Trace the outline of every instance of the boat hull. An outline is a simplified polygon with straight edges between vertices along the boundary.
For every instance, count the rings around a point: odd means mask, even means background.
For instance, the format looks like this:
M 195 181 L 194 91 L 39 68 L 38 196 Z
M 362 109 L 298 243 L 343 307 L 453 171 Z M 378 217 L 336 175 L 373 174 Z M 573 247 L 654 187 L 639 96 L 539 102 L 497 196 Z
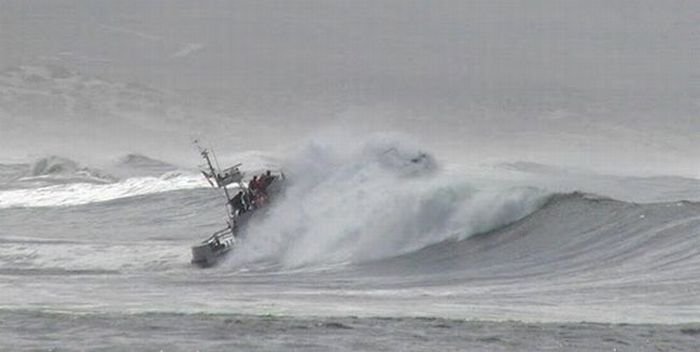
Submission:
M 242 213 L 237 213 L 231 216 L 231 221 L 228 227 L 215 233 L 205 240 L 191 247 L 192 255 L 191 263 L 200 267 L 204 268 L 213 266 L 236 245 L 238 236 L 245 228 L 253 215 L 257 216 L 264 215 L 268 206 L 269 198 L 265 197 L 263 201 L 257 204 L 257 206 Z M 274 177 L 273 182 L 267 186 L 267 195 L 273 197 L 280 193 L 282 184 L 280 181 L 284 179 L 284 175 L 280 173 Z
M 235 244 L 235 238 L 228 228 L 216 233 L 206 240 L 191 248 L 192 254 L 192 258 L 191 263 L 204 268 L 214 266 L 218 261 L 222 257 L 232 250 Z

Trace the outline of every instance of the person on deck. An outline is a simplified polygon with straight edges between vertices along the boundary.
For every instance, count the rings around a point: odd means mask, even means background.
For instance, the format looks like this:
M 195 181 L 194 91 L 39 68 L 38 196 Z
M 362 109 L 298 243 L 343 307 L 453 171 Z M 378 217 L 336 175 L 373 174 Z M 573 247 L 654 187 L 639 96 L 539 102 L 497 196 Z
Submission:
M 234 215 L 239 215 L 246 211 L 246 206 L 243 199 L 244 195 L 242 191 L 239 191 L 230 201 L 230 203 L 233 209 Z
M 274 181 L 275 176 L 272 176 L 270 170 L 265 171 L 267 172 L 260 178 L 264 181 L 260 182 L 262 183 L 262 187 L 265 191 L 269 185 Z
M 252 202 L 252 196 L 250 190 L 246 190 L 248 191 L 243 192 L 242 201 L 243 199 L 244 206 L 246 210 L 249 210 L 253 208 L 254 206 Z
M 258 176 L 254 176 L 252 180 L 249 183 L 249 188 L 254 194 L 259 189 L 260 185 L 260 181 L 258 180 Z

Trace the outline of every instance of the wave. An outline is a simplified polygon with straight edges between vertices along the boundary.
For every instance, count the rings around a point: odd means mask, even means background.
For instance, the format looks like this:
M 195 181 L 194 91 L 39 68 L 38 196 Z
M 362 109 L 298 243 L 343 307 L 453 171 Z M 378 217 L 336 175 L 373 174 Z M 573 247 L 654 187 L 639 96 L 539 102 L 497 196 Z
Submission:
M 54 156 L 49 156 L 49 157 L 38 159 L 31 167 L 30 175 L 33 176 L 60 175 L 69 174 L 73 174 L 77 172 L 81 169 L 75 161 L 65 158 Z
M 484 285 L 517 281 L 519 290 L 588 290 L 598 290 L 600 295 L 615 294 L 616 290 L 656 290 L 665 296 L 676 284 L 693 285 L 700 274 L 700 258 L 696 249 L 700 246 L 700 203 L 682 202 L 647 204 L 630 203 L 582 193 L 553 194 L 533 213 L 513 223 L 463 239 L 450 239 L 401 256 L 363 264 L 362 270 L 389 277 L 402 277 L 402 285 L 450 285 L 465 283 Z
M 84 183 L 103 184 L 115 182 L 117 178 L 98 169 L 84 166 L 77 162 L 68 158 L 57 156 L 48 156 L 36 160 L 31 163 L 7 164 L 0 164 L 0 189 L 27 188 L 36 188 L 62 184 L 79 183 Z
M 284 168 L 288 173 L 288 186 L 282 199 L 278 200 L 263 218 L 250 224 L 246 233 L 246 239 L 233 258 L 233 265 L 244 265 L 254 262 L 273 262 L 288 268 L 330 264 L 366 262 L 413 252 L 430 245 L 450 239 L 461 239 L 502 226 L 523 217 L 538 208 L 547 195 L 544 191 L 529 187 L 505 188 L 477 188 L 461 177 L 445 173 L 432 155 L 404 137 L 395 135 L 378 135 L 357 143 L 351 143 L 344 147 L 335 141 L 328 143 L 313 141 L 287 162 Z
M 159 176 L 180 170 L 178 166 L 140 154 L 132 153 L 120 158 L 109 168 L 111 173 L 117 175 L 121 178 L 151 176 Z
M 509 178 L 528 185 L 544 187 L 557 193 L 569 193 L 579 191 L 589 193 L 602 194 L 617 199 L 633 202 L 648 203 L 669 202 L 683 200 L 700 201 L 700 179 L 676 176 L 609 175 L 597 173 L 589 170 L 527 162 L 512 162 L 495 165 L 493 178 Z
M 669 304 L 688 304 L 697 301 L 695 293 L 700 284 L 700 203 L 683 201 L 647 204 L 631 203 L 579 192 L 549 195 L 537 199 L 522 189 L 519 197 L 479 196 L 484 202 L 475 202 L 478 191 L 457 201 L 444 201 L 444 195 L 428 200 L 430 192 L 409 194 L 413 200 L 420 199 L 437 208 L 434 213 L 423 214 L 402 203 L 379 203 L 396 205 L 391 209 L 372 206 L 373 201 L 360 204 L 370 206 L 367 213 L 378 212 L 375 216 L 359 216 L 346 220 L 337 214 L 348 211 L 347 207 L 339 211 L 332 206 L 320 217 L 299 217 L 286 220 L 286 224 L 298 225 L 285 230 L 277 224 L 278 216 L 272 213 L 259 227 L 250 229 L 243 247 L 232 255 L 229 265 L 248 270 L 278 270 L 290 274 L 297 272 L 353 280 L 352 289 L 361 292 L 378 289 L 389 294 L 407 291 L 438 295 L 448 301 L 485 302 L 525 305 L 534 303 L 538 310 L 553 303 L 569 316 L 590 318 L 596 314 L 614 320 L 622 317 L 604 311 L 613 301 L 624 312 L 635 319 L 660 319 L 659 312 L 645 307 Z M 680 313 L 664 313 L 667 321 L 683 321 L 687 318 Z M 355 207 L 358 203 L 341 195 L 336 201 Z M 452 209 L 471 209 L 459 216 Z M 448 190 L 450 183 L 441 183 Z M 301 199 L 301 209 L 307 200 Z M 255 256 L 263 252 L 267 257 Z M 264 232 L 277 229 L 278 233 Z
M 70 206 L 100 202 L 151 194 L 180 190 L 209 187 L 200 174 L 166 174 L 161 177 L 135 177 L 108 184 L 82 183 L 71 183 L 34 188 L 12 189 L 0 191 L 0 208 L 23 207 L 37 207 Z
M 82 182 L 105 183 L 116 181 L 116 178 L 97 169 L 84 166 L 73 160 L 67 158 L 56 156 L 51 156 L 39 159 L 30 166 L 30 171 L 28 176 L 23 178 L 23 180 L 28 180 L 41 178 L 45 180 L 61 180 L 65 183 L 72 182 Z
M 631 278 L 639 279 L 642 271 L 661 273 L 679 269 L 686 278 L 697 275 L 700 259 L 695 250 L 700 244 L 700 204 L 687 201 L 644 203 L 627 202 L 583 192 L 552 193 L 539 188 L 470 182 L 468 177 L 444 172 L 433 156 L 406 139 L 383 135 L 368 139 L 346 149 L 334 143 L 311 142 L 286 163 L 290 181 L 285 193 L 266 214 L 248 225 L 245 240 L 230 261 L 231 266 L 266 270 L 274 268 L 313 270 L 341 265 L 345 267 L 370 266 L 373 273 L 385 271 L 397 277 L 406 278 L 418 273 L 434 276 L 436 283 L 446 284 L 452 280 L 462 280 L 578 274 L 589 279 L 596 273 L 609 278 L 628 270 Z M 453 275 L 449 281 L 442 275 Z
M 19 164 L 0 164 L 0 208 L 27 207 L 72 206 L 172 191 L 208 187 L 210 186 L 195 168 L 185 168 L 140 154 L 132 153 L 121 157 L 102 168 L 89 167 L 71 159 L 58 156 L 50 156 L 39 159 L 31 163 Z M 229 159 L 246 162 L 242 168 L 246 173 L 257 174 L 268 169 L 280 169 L 275 159 L 266 154 L 258 152 L 247 152 L 221 158 L 227 163 Z
M 126 155 L 103 167 L 97 167 L 87 166 L 77 161 L 61 156 L 49 156 L 40 158 L 30 163 L 6 164 L 0 164 L 0 189 L 27 188 L 38 188 L 56 185 L 62 185 L 82 183 L 101 184 L 113 183 L 130 178 L 139 177 L 163 177 L 167 175 L 173 176 L 190 171 L 169 163 L 138 154 L 132 154 Z

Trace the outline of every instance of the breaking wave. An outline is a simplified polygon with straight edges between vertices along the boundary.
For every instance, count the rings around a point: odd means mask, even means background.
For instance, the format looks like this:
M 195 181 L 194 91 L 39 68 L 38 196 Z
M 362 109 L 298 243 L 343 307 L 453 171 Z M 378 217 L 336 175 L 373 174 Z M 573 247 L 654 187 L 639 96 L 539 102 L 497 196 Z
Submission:
M 655 296 L 640 296 L 641 304 L 648 304 L 652 298 L 661 301 L 673 295 L 684 296 L 679 292 L 674 292 L 674 287 L 681 285 L 687 288 L 700 286 L 700 256 L 697 249 L 700 245 L 700 204 L 686 201 L 649 204 L 637 204 L 579 193 L 551 195 L 541 207 L 528 216 L 507 226 L 497 228 L 492 231 L 460 241 L 445 241 L 412 253 L 371 264 L 375 272 L 380 270 L 387 275 L 405 277 L 409 274 L 419 280 L 428 279 L 437 284 L 468 282 L 507 282 L 517 280 L 517 290 L 537 290 L 542 291 L 568 289 L 579 294 L 581 289 L 594 287 L 601 296 L 616 294 L 617 290 L 656 292 Z M 634 299 L 630 296 L 628 304 L 634 305 Z
M 234 258 L 234 266 L 252 262 L 275 262 L 286 267 L 297 267 L 313 265 L 366 262 L 413 252 L 430 245 L 450 239 L 462 239 L 506 225 L 527 215 L 539 207 L 547 197 L 544 191 L 530 187 L 500 188 L 476 187 L 458 175 L 451 175 L 442 170 L 433 156 L 405 138 L 393 135 L 379 135 L 360 143 L 344 148 L 338 143 L 311 142 L 285 165 L 289 178 L 285 195 L 260 220 L 250 224 L 246 239 Z
M 686 201 L 677 201 L 642 204 L 615 200 L 590 193 L 575 192 L 557 193 L 534 187 L 510 186 L 504 182 L 478 182 L 458 172 L 445 170 L 429 152 L 402 136 L 380 135 L 356 143 L 314 141 L 301 148 L 284 166 L 290 175 L 285 193 L 264 216 L 256 217 L 247 229 L 244 240 L 229 261 L 230 265 L 247 269 L 279 267 L 287 269 L 317 269 L 340 265 L 371 266 L 373 272 L 397 270 L 396 276 L 406 278 L 418 273 L 430 275 L 440 284 L 442 274 L 457 273 L 450 280 L 469 280 L 487 277 L 544 276 L 557 272 L 563 275 L 580 272 L 584 277 L 591 270 L 599 270 L 602 277 L 629 270 L 655 271 L 680 270 L 689 278 L 699 272 L 680 268 L 689 263 L 697 264 L 700 258 L 691 243 L 700 244 L 700 204 Z M 630 272 L 630 278 L 640 275 Z
M 80 169 L 77 163 L 71 160 L 54 156 L 40 159 L 33 164 L 31 168 L 31 176 L 59 175 L 76 173 Z
M 313 173 L 308 179 L 292 177 L 286 195 L 264 218 L 249 227 L 242 245 L 228 263 L 237 268 L 270 270 L 269 268 L 315 270 L 340 267 L 351 275 L 381 277 L 382 287 L 416 287 L 447 286 L 473 283 L 481 288 L 469 293 L 475 301 L 493 299 L 490 287 L 497 287 L 502 297 L 521 296 L 523 291 L 542 292 L 571 292 L 561 296 L 581 294 L 612 298 L 620 292 L 655 292 L 651 294 L 627 298 L 626 308 L 630 313 L 654 319 L 655 311 L 641 312 L 634 310 L 646 304 L 663 304 L 668 297 L 681 300 L 694 299 L 692 294 L 677 291 L 676 286 L 695 291 L 700 285 L 700 202 L 679 201 L 641 204 L 580 192 L 551 194 L 534 188 L 476 187 L 463 177 L 445 174 L 431 162 L 413 164 L 412 157 L 426 153 L 395 141 L 399 153 L 391 157 L 383 152 L 385 145 L 371 143 L 341 158 L 326 146 L 315 144 L 306 148 L 291 164 Z
M 58 184 L 79 183 L 77 182 L 87 183 L 106 184 L 117 180 L 115 177 L 97 169 L 84 166 L 73 160 L 58 156 L 48 156 L 37 160 L 29 164 L 23 164 L 1 165 L 3 171 L 0 180 L 2 188 L 24 188 L 39 187 Z
M 76 161 L 64 157 L 52 156 L 41 158 L 29 164 L 4 164 L 0 166 L 0 208 L 25 207 L 71 206 L 176 190 L 197 188 L 208 186 L 200 174 L 187 170 L 182 170 L 171 164 L 137 154 L 129 154 L 103 169 L 99 169 L 85 166 Z
M 148 194 L 159 193 L 178 190 L 209 187 L 199 174 L 181 175 L 157 177 L 143 177 L 131 178 L 117 182 L 108 184 L 76 183 L 24 189 L 16 189 L 0 191 L 0 208 L 19 207 L 36 207 L 69 206 L 100 202 Z

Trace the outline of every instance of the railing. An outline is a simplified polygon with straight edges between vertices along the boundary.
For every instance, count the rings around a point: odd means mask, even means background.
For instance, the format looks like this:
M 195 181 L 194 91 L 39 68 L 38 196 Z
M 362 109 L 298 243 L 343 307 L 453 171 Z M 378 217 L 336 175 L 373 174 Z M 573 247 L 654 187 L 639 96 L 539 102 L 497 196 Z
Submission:
M 218 238 L 220 239 L 229 236 L 233 237 L 233 232 L 232 234 L 230 227 L 229 229 L 228 227 L 221 230 L 214 232 L 210 237 L 206 239 L 203 243 L 207 243 L 215 240 Z

